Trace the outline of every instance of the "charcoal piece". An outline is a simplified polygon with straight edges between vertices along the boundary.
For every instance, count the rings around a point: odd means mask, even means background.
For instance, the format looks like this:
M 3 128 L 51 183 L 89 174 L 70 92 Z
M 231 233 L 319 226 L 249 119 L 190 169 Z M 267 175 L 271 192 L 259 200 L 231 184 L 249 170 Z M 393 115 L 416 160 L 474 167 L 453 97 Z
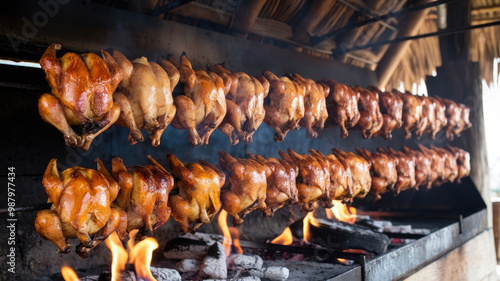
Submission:
M 261 257 L 257 255 L 251 255 L 235 254 L 228 257 L 228 267 L 231 269 L 241 268 L 244 269 L 259 269 L 263 266 L 263 261 Z
M 152 274 L 156 279 L 158 281 L 180 281 L 182 280 L 180 274 L 176 270 L 167 268 L 164 268 L 150 267 L 150 270 Z
M 104 272 L 97 277 L 94 276 L 81 278 L 80 281 L 96 281 L 94 280 L 101 281 L 110 281 L 111 279 L 111 272 Z M 134 271 L 125 270 L 120 273 L 120 280 L 123 281 L 135 281 L 137 280 L 136 275 Z
M 269 267 L 264 267 L 260 269 L 250 269 L 249 272 L 250 275 L 268 279 L 271 280 L 284 280 L 288 279 L 289 275 L 289 269 L 285 267 L 279 266 L 273 266 Z
M 175 267 L 176 270 L 183 273 L 188 272 L 196 272 L 199 270 L 202 261 L 197 259 L 184 259 L 176 264 Z
M 169 259 L 203 259 L 207 253 L 208 247 L 207 243 L 203 241 L 185 238 L 181 237 L 177 237 L 167 242 L 164 249 L 164 256 Z
M 220 242 L 216 242 L 211 246 L 209 248 L 207 254 L 202 263 L 200 267 L 200 274 L 203 276 L 210 277 L 216 279 L 227 279 L 227 271 L 226 258 L 224 248 Z

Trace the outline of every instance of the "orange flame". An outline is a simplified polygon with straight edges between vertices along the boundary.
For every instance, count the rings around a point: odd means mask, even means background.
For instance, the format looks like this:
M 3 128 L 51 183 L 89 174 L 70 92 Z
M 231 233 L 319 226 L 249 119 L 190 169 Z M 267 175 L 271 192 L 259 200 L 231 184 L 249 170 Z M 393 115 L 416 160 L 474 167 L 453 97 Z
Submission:
M 282 233 L 270 242 L 274 244 L 289 245 L 293 243 L 293 236 L 290 228 L 288 226 Z
M 223 245 L 225 251 L 225 255 L 228 256 L 230 255 L 232 242 L 231 234 L 228 227 L 227 220 L 228 215 L 226 211 L 222 209 L 219 214 L 218 221 L 219 226 L 221 229 L 223 233 L 224 238 Z
M 240 245 L 239 240 L 239 232 L 238 228 L 234 227 L 229 227 L 229 231 L 232 239 L 232 243 L 236 250 L 238 254 L 243 254 L 243 250 Z
M 111 281 L 120 281 L 120 273 L 125 269 L 128 258 L 127 251 L 123 247 L 121 241 L 115 231 L 105 240 L 105 244 L 112 253 L 111 277 Z
M 312 235 L 310 232 L 310 223 L 314 223 L 315 221 L 315 219 L 312 212 L 309 212 L 303 220 L 303 237 L 304 241 L 308 243 L 312 243 Z
M 136 273 L 140 280 L 144 280 L 153 281 L 157 281 L 152 275 L 150 270 L 150 266 L 152 258 L 153 251 L 159 247 L 158 243 L 153 237 L 149 237 L 134 245 L 129 251 L 129 262 L 134 264 Z
M 326 213 L 328 218 L 330 219 L 334 218 L 340 221 L 342 221 L 350 224 L 354 224 L 356 221 L 356 214 L 357 210 L 353 207 L 349 207 L 349 208 L 339 200 L 333 200 L 334 206 L 330 209 L 326 209 Z
M 64 266 L 61 268 L 61 272 L 64 280 L 67 281 L 79 281 L 79 279 L 77 275 L 73 269 L 67 266 Z

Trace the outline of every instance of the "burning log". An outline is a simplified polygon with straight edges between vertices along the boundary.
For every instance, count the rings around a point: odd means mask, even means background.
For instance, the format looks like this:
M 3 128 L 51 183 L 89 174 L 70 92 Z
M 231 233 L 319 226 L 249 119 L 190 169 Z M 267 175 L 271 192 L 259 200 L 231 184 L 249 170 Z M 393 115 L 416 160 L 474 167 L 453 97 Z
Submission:
M 251 269 L 248 271 L 250 275 L 268 279 L 273 280 L 284 280 L 288 279 L 289 275 L 289 269 L 285 267 L 276 266 L 272 266 L 270 267 L 266 267 L 259 269 Z
M 217 279 L 227 279 L 227 269 L 225 251 L 223 245 L 219 242 L 217 242 L 208 248 L 207 254 L 200 267 L 200 274 L 203 276 L 209 277 Z
M 233 269 L 261 269 L 263 264 L 263 261 L 261 257 L 257 255 L 251 255 L 253 256 L 239 254 L 235 254 L 228 257 L 228 268 Z
M 176 270 L 182 273 L 189 272 L 198 272 L 198 271 L 200 268 L 202 261 L 198 259 L 184 259 L 176 264 L 175 267 Z
M 206 255 L 209 247 L 207 243 L 208 242 L 197 240 L 181 237 L 177 237 L 167 242 L 164 249 L 164 257 L 168 259 L 176 259 L 180 260 L 191 259 L 203 259 Z

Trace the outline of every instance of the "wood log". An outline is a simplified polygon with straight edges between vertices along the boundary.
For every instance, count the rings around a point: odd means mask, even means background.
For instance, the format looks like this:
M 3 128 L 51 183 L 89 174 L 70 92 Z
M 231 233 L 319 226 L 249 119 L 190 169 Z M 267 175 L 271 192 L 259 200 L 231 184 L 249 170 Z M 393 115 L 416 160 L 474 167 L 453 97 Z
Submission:
M 205 279 L 202 281 L 260 281 L 261 279 L 259 277 L 255 276 L 246 276 L 244 277 L 237 278 L 225 279 Z
M 216 242 L 211 246 L 209 248 L 207 254 L 200 267 L 200 273 L 202 276 L 209 277 L 217 279 L 227 279 L 227 271 L 226 258 L 224 248 L 220 242 Z

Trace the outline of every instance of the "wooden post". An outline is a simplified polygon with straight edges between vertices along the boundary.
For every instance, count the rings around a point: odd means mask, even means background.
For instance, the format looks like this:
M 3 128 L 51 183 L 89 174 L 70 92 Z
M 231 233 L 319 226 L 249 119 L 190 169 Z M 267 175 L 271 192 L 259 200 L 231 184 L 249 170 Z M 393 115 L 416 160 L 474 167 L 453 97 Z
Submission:
M 384 88 L 390 79 L 412 41 L 405 41 L 391 45 L 381 60 L 378 64 L 376 71 L 378 79 L 378 88 Z M 419 29 L 424 22 L 430 9 L 426 9 L 410 13 L 401 25 L 396 38 L 398 38 L 417 35 Z M 416 6 L 432 2 L 435 0 L 420 0 L 415 3 Z
M 237 36 L 246 37 L 249 31 L 254 24 L 259 14 L 267 0 L 245 0 L 236 8 L 236 12 L 234 13 L 232 33 Z

